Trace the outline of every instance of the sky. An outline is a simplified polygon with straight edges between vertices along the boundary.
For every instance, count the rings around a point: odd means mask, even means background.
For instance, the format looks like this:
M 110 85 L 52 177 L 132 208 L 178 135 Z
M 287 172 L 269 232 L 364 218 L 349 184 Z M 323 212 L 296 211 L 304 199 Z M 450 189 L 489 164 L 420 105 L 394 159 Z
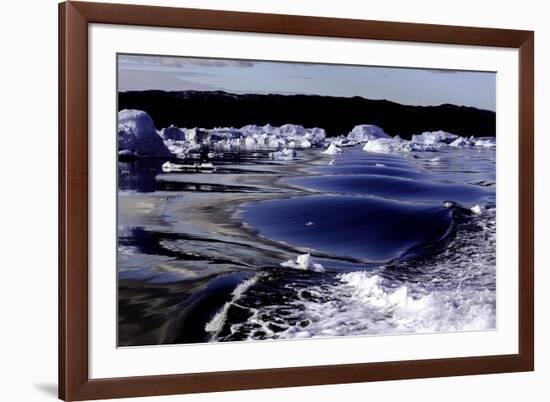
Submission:
M 385 99 L 407 105 L 437 105 L 448 103 L 496 111 L 496 74 L 492 72 L 483 72 L 367 66 L 240 60 L 136 55 L 120 55 L 118 57 L 118 91 L 124 91 L 153 89 L 171 91 L 196 90 L 201 91 L 224 91 L 232 93 L 277 94 L 310 94 L 347 97 L 360 96 L 370 99 Z

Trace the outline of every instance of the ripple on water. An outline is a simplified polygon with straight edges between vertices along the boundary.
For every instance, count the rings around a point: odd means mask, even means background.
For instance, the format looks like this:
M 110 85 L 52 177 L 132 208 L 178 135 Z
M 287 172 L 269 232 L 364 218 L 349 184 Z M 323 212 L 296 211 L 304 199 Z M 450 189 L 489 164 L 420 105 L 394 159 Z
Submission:
M 440 205 L 434 206 L 392 201 L 373 197 L 315 195 L 296 197 L 287 199 L 266 201 L 245 205 L 242 210 L 243 220 L 263 236 L 305 248 L 310 248 L 337 256 L 350 257 L 372 261 L 385 261 L 399 256 L 411 249 L 436 242 L 446 235 L 452 224 L 451 211 Z
M 401 177 L 393 177 L 377 174 L 355 174 L 353 175 L 334 175 L 290 178 L 286 182 L 291 185 L 314 189 L 318 191 L 329 192 L 337 192 L 349 194 L 364 194 L 406 201 L 422 201 L 440 203 L 446 200 L 450 200 L 466 204 L 475 204 L 491 197 L 494 192 L 482 187 L 468 184 L 436 182 L 410 179 Z

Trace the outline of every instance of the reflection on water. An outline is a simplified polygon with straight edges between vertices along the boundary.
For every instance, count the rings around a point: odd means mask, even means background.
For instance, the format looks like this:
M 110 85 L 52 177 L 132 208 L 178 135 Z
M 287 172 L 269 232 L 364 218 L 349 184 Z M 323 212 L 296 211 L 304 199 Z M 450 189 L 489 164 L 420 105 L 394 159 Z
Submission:
M 140 192 L 152 192 L 156 191 L 158 187 L 157 185 L 156 176 L 162 172 L 162 164 L 166 162 L 166 160 L 158 159 L 138 159 L 131 161 L 118 161 L 118 186 L 119 190 L 134 190 Z

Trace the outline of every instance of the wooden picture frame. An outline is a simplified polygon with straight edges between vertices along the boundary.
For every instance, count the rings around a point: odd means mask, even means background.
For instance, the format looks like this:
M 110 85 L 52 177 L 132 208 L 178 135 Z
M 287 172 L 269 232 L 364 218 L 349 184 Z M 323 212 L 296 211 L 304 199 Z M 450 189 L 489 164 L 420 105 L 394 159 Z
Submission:
M 129 5 L 71 2 L 59 4 L 59 398 L 66 400 L 79 400 L 130 397 L 343 383 L 526 371 L 534 370 L 534 199 L 534 32 L 528 31 L 342 19 Z M 519 353 L 511 355 L 484 356 L 406 361 L 300 367 L 205 373 L 98 379 L 90 379 L 88 371 L 88 191 L 88 26 L 92 23 L 234 31 L 347 38 L 502 47 L 519 49 L 519 235 Z

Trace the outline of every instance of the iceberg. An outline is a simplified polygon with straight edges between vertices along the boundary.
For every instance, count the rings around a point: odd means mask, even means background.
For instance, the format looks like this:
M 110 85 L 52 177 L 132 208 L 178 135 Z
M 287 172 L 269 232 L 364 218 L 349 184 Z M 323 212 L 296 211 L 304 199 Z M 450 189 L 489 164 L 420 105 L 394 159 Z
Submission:
M 118 112 L 118 150 L 120 155 L 145 158 L 150 157 L 170 157 L 172 155 L 155 128 L 152 118 L 145 111 L 124 109 Z
M 145 112 L 135 111 L 122 111 L 123 115 L 130 113 L 143 113 L 141 127 L 149 127 L 145 130 L 164 140 L 165 148 L 157 141 L 151 149 L 148 145 L 140 149 L 127 141 L 121 141 L 120 153 L 121 157 L 151 156 L 169 156 L 173 154 L 182 159 L 199 159 L 202 155 L 222 151 L 254 150 L 270 148 L 274 150 L 268 155 L 275 160 L 291 160 L 297 155 L 292 149 L 301 149 L 327 147 L 322 153 L 328 155 L 336 155 L 342 152 L 343 148 L 363 144 L 363 151 L 380 153 L 437 151 L 446 147 L 460 148 L 473 146 L 480 147 L 496 147 L 496 139 L 491 137 L 465 138 L 442 130 L 427 132 L 412 136 L 410 141 L 402 139 L 397 135 L 391 138 L 381 127 L 366 124 L 356 125 L 347 136 L 341 135 L 327 139 L 325 130 L 318 127 L 308 128 L 295 124 L 285 124 L 279 127 L 268 124 L 263 126 L 247 125 L 240 128 L 228 127 L 218 127 L 210 129 L 200 128 L 179 128 L 173 125 L 156 132 L 153 122 Z M 132 128 L 121 121 L 121 136 L 131 138 Z
M 378 138 L 380 139 L 370 140 L 363 146 L 363 150 L 368 152 L 379 153 L 387 153 L 403 151 L 411 151 L 406 149 L 407 141 L 394 139 L 390 138 Z
M 164 143 L 172 154 L 174 154 L 179 158 L 184 159 L 196 157 L 200 157 L 201 145 L 184 141 L 166 140 Z
M 254 137 L 246 137 L 245 140 L 245 147 L 248 148 L 254 148 L 258 146 L 258 142 L 256 138 Z
M 419 144 L 428 145 L 434 145 L 449 144 L 458 138 L 458 135 L 453 134 L 445 131 L 440 130 L 438 131 L 428 132 L 424 132 L 421 134 L 412 136 L 411 142 Z
M 294 150 L 285 148 L 281 151 L 277 151 L 269 153 L 269 157 L 274 160 L 282 161 L 286 161 L 294 159 L 295 156 L 296 158 L 296 153 Z
M 210 135 L 206 130 L 202 130 L 198 128 L 193 128 L 191 129 L 187 129 L 185 135 L 185 139 L 189 142 L 193 143 L 198 144 L 209 141 L 211 136 Z
M 359 143 L 364 143 L 368 141 L 375 140 L 381 138 L 390 138 L 388 134 L 381 128 L 375 125 L 356 125 L 348 135 L 347 138 L 349 141 L 353 141 Z
M 342 153 L 342 149 L 338 148 L 334 143 L 331 143 L 329 147 L 324 151 L 322 152 L 323 154 L 332 155 L 336 155 Z
M 435 132 L 426 132 L 419 135 L 413 135 L 412 140 L 408 141 L 402 139 L 397 136 L 392 138 L 381 138 L 367 141 L 363 147 L 363 151 L 381 153 L 404 152 L 431 152 L 438 151 L 446 147 L 452 147 L 459 148 L 468 147 L 476 144 L 476 139 L 473 137 L 469 139 L 457 136 L 453 134 L 441 131 Z M 490 146 L 491 140 L 487 139 L 486 141 L 480 142 L 480 146 Z M 439 162 L 439 159 L 434 158 L 429 160 L 431 162 Z
M 304 127 L 300 125 L 290 124 L 286 124 L 281 126 L 280 126 L 278 130 L 274 130 L 276 131 L 280 134 L 284 136 L 292 137 L 293 138 L 305 136 L 307 132 L 305 128 Z
M 166 128 L 163 128 L 160 132 L 160 136 L 165 140 L 183 141 L 186 139 L 185 136 L 185 131 L 173 125 L 170 126 Z
M 358 142 L 351 140 L 350 141 L 347 137 L 341 136 L 336 136 L 338 137 L 333 137 L 330 139 L 332 143 L 339 147 L 349 147 L 354 146 L 358 144 Z
M 473 139 L 474 145 L 478 147 L 496 147 L 496 138 L 494 137 L 479 137 Z
M 322 146 L 326 138 L 326 132 L 323 128 L 313 127 L 315 128 L 308 129 L 308 131 L 305 137 L 310 142 L 312 146 Z
M 320 264 L 314 263 L 309 253 L 305 254 L 299 255 L 295 262 L 291 259 L 287 261 L 280 264 L 281 266 L 296 269 L 303 270 L 307 270 L 317 272 L 325 272 L 324 267 Z
M 287 124 L 277 128 L 268 124 L 264 126 L 248 125 L 240 128 L 226 127 L 219 127 L 211 129 L 197 128 L 181 128 L 171 126 L 161 130 L 161 136 L 164 140 L 165 144 L 170 151 L 182 158 L 192 157 L 194 152 L 202 150 L 207 152 L 218 149 L 230 151 L 245 149 L 273 148 L 278 150 L 292 148 L 306 148 L 319 147 L 325 144 L 326 133 L 324 129 L 316 127 L 312 128 L 305 128 L 301 125 Z M 274 157 L 289 157 L 289 154 L 278 154 Z
M 255 138 L 258 144 L 274 148 L 279 147 L 286 147 L 307 148 L 319 146 L 324 143 L 326 136 L 326 130 L 317 127 L 311 128 L 306 128 L 300 125 L 292 124 L 287 124 L 277 127 L 268 124 L 264 126 L 250 125 L 241 127 L 239 131 L 248 138 Z
M 459 148 L 464 147 L 466 147 L 472 145 L 470 140 L 463 137 L 459 137 L 448 145 Z

